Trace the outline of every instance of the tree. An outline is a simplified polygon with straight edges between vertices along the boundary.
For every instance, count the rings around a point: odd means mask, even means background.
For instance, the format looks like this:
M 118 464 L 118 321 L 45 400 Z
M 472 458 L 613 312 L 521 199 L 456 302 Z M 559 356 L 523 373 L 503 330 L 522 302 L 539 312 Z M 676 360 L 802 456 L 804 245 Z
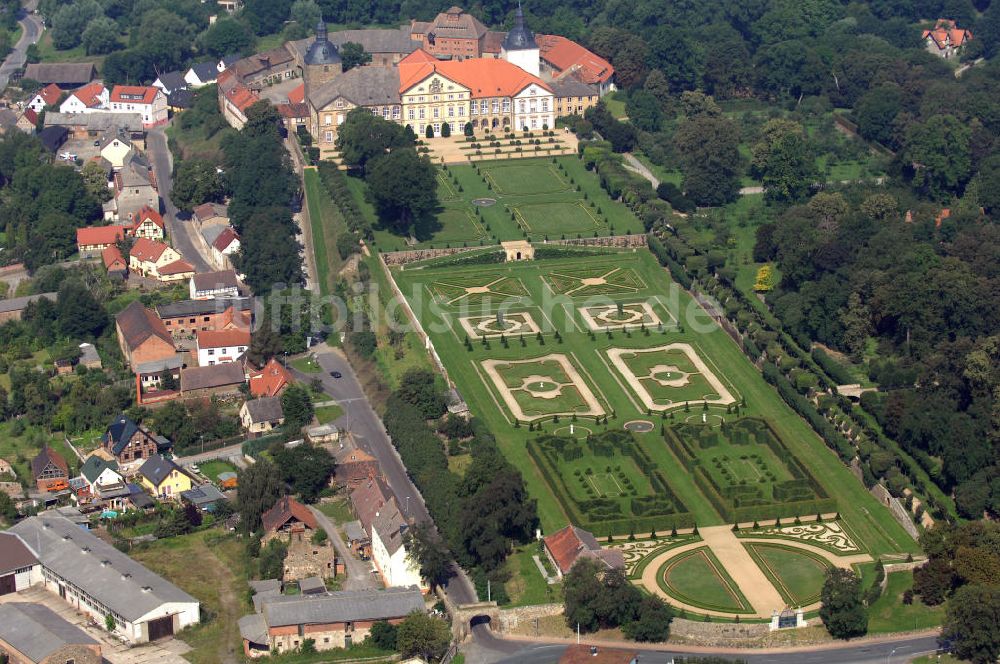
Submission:
M 989 6 L 980 19 L 976 22 L 975 29 L 975 35 L 976 41 L 981 41 L 983 48 L 983 56 L 991 60 L 997 53 L 1000 53 L 1000 4 L 990 2 Z
M 627 638 L 641 642 L 657 642 L 666 641 L 670 634 L 670 625 L 674 616 L 674 611 L 664 600 L 656 596 L 649 595 L 642 598 L 639 605 L 636 619 L 626 623 L 622 627 L 622 631 Z
M 290 10 L 290 20 L 307 30 L 312 31 L 315 27 L 322 19 L 322 10 L 318 4 L 313 0 L 296 0 L 292 4 Z M 348 69 L 345 63 L 344 72 Z M 343 49 L 341 49 L 341 54 L 343 58 Z
M 949 640 L 952 644 L 952 653 L 964 661 L 970 661 L 976 664 L 993 664 L 1000 656 L 1000 589 L 992 585 L 967 585 L 957 590 L 948 605 L 942 634 L 942 638 Z
M 11 498 L 7 493 L 0 492 L 0 517 L 9 524 L 13 523 L 17 516 L 17 510 L 15 504 Z
M 446 653 L 451 641 L 451 633 L 448 624 L 440 619 L 421 612 L 414 612 L 409 615 L 398 625 L 396 642 L 397 648 L 403 658 L 421 657 L 428 661 L 437 661 Z
M 980 169 L 978 177 L 979 183 L 979 199 L 985 210 L 995 221 L 1000 219 L 1000 152 L 993 154 L 985 160 Z
M 968 125 L 952 115 L 934 115 L 925 122 L 912 124 L 906 132 L 904 152 L 906 161 L 913 165 L 912 185 L 917 189 L 935 200 L 944 201 L 951 195 L 960 194 L 971 173 L 972 166 L 970 152 L 971 130 Z
M 398 232 L 406 232 L 436 209 L 438 205 L 435 170 L 428 158 L 418 156 L 415 150 L 406 148 L 394 150 L 370 163 L 367 169 L 368 197 L 383 223 Z
M 313 419 L 314 409 L 311 398 L 307 390 L 298 384 L 294 384 L 287 387 L 281 396 L 282 407 L 285 419 L 286 430 L 294 434 L 298 433 L 302 428 Z
M 182 161 L 177 165 L 173 180 L 173 188 L 170 193 L 171 199 L 180 210 L 189 212 L 195 207 L 207 202 L 223 202 L 227 193 L 227 187 L 224 180 L 213 163 L 208 160 L 195 158 Z
M 437 387 L 434 374 L 428 370 L 413 368 L 406 371 L 400 379 L 400 383 L 395 393 L 400 398 L 410 404 L 416 406 L 427 419 L 437 418 L 444 414 L 447 406 L 443 392 Z
M 276 286 L 298 284 L 303 282 L 302 269 L 301 246 L 292 234 L 295 230 L 288 207 L 268 207 L 258 209 L 240 228 L 240 250 L 234 257 L 235 266 L 245 275 L 245 281 L 255 293 L 266 293 Z
M 57 49 L 63 50 L 74 48 L 80 44 L 84 32 L 89 23 L 104 15 L 100 5 L 96 0 L 79 0 L 70 4 L 63 5 L 51 15 L 52 44 Z
M 58 317 L 56 326 L 60 335 L 74 340 L 81 339 L 96 338 L 100 336 L 108 324 L 108 317 L 106 311 L 89 290 L 83 284 L 76 280 L 66 280 L 60 288 L 57 298 Z
M 274 459 L 280 470 L 283 480 L 307 503 L 315 502 L 320 492 L 327 487 L 334 471 L 335 465 L 332 455 L 324 448 L 305 443 L 291 448 L 282 447 L 274 455 Z M 287 393 L 294 386 L 290 386 L 283 395 Z
M 441 137 L 446 138 L 450 137 L 451 131 L 450 125 L 448 122 L 444 122 L 441 127 Z
M 148 63 L 155 66 L 153 71 L 168 71 L 183 67 L 190 56 L 190 45 L 195 39 L 197 28 L 178 14 L 163 8 L 159 7 L 144 13 L 137 29 L 133 29 L 130 36 L 130 47 L 140 50 Z
M 407 532 L 407 549 L 419 565 L 420 576 L 428 583 L 432 590 L 445 584 L 452 575 L 452 563 L 451 554 L 446 545 L 434 531 L 432 526 L 425 522 L 416 525 Z
M 279 470 L 275 464 L 266 459 L 260 459 L 256 463 L 238 471 L 238 483 L 241 489 L 237 494 L 236 507 L 241 516 L 240 527 L 244 533 L 253 533 L 261 527 L 261 516 L 276 503 L 281 495 L 281 488 L 282 484 Z
M 785 120 L 778 119 L 767 122 L 762 129 L 762 140 L 752 148 L 752 171 L 761 178 L 767 200 L 780 202 L 793 202 L 802 200 L 808 195 L 811 188 L 818 178 L 815 162 L 801 126 L 796 123 Z
M 377 620 L 371 626 L 366 641 L 376 648 L 388 651 L 395 651 L 397 648 L 397 640 L 398 628 L 387 621 L 383 620 Z
M 413 135 L 405 127 L 373 114 L 364 108 L 360 107 L 350 110 L 338 131 L 336 146 L 345 162 L 352 169 L 364 170 L 370 161 L 397 149 L 413 147 L 414 143 Z
M 659 103 L 661 107 L 670 99 L 670 92 L 669 83 L 662 71 L 658 69 L 654 69 L 648 73 L 643 84 L 643 90 L 653 96 Z
M 341 259 L 346 259 L 351 255 L 360 251 L 359 242 L 357 235 L 350 232 L 344 232 L 337 236 L 336 246 Z
M 626 104 L 626 112 L 630 121 L 643 131 L 654 132 L 659 130 L 662 118 L 661 103 L 653 94 L 644 90 L 637 90 L 630 95 Z
M 281 337 L 271 324 L 263 324 L 257 330 L 253 332 L 250 347 L 248 351 L 248 359 L 254 364 L 261 368 L 270 359 L 280 353 L 283 349 Z
M 243 15 L 257 36 L 262 36 L 277 33 L 281 28 L 283 24 L 289 17 L 292 0 L 246 0 L 244 4 Z
M 240 54 L 248 52 L 253 46 L 254 40 L 252 34 L 243 23 L 231 18 L 220 18 L 202 35 L 202 43 L 205 50 L 217 57 L 221 57 L 232 54 Z
M 931 555 L 928 562 L 914 570 L 914 583 L 913 591 L 920 596 L 925 605 L 932 606 L 942 603 L 951 590 L 954 583 L 954 574 L 948 561 L 942 556 Z
M 844 328 L 843 342 L 846 349 L 851 353 L 852 359 L 860 361 L 869 337 L 874 331 L 870 308 L 863 302 L 859 293 L 855 291 L 849 296 L 847 305 L 840 314 L 840 320 Z
M 104 170 L 98 162 L 94 161 L 88 161 L 82 168 L 80 174 L 83 179 L 86 190 L 95 200 L 102 202 L 109 200 L 113 195 L 111 190 L 108 186 L 108 177 Z
M 83 32 L 81 40 L 88 55 L 103 55 L 119 49 L 121 45 L 118 39 L 119 29 L 118 25 L 112 20 L 100 15 L 89 22 Z
M 861 599 L 861 581 L 857 574 L 850 570 L 839 568 L 832 568 L 827 571 L 821 594 L 820 617 L 828 631 L 834 638 L 845 639 L 863 635 L 867 630 L 867 615 Z
M 257 567 L 259 577 L 263 579 L 282 579 L 284 575 L 284 562 L 287 555 L 287 545 L 279 539 L 272 539 L 268 544 L 260 549 Z
M 677 26 L 661 25 L 653 33 L 648 41 L 650 64 L 663 72 L 670 85 L 670 89 L 676 94 L 686 90 L 693 90 L 697 87 L 700 65 L 698 61 L 698 49 L 694 48 L 689 39 L 690 31 Z
M 578 629 L 584 633 L 589 633 L 597 630 L 601 625 L 600 617 L 595 609 L 596 600 L 604 590 L 598 576 L 601 570 L 597 563 L 589 559 L 581 558 L 564 577 L 563 589 L 564 599 L 564 614 L 567 626 L 571 629 Z
M 367 53 L 361 44 L 354 42 L 345 42 L 339 49 L 343 67 L 343 71 L 347 71 L 353 68 L 365 65 L 370 63 L 372 59 L 371 54 Z
M 739 192 L 742 161 L 739 152 L 739 131 L 733 122 L 723 117 L 711 117 L 707 113 L 684 119 L 678 129 L 674 139 L 674 144 L 684 176 L 685 195 L 699 205 L 720 205 L 735 200 Z
M 867 140 L 874 141 L 893 148 L 897 147 L 895 139 L 895 121 L 902 108 L 902 92 L 898 86 L 890 84 L 884 84 L 876 88 L 870 90 L 862 96 L 856 104 L 854 113 L 857 121 L 859 134 Z

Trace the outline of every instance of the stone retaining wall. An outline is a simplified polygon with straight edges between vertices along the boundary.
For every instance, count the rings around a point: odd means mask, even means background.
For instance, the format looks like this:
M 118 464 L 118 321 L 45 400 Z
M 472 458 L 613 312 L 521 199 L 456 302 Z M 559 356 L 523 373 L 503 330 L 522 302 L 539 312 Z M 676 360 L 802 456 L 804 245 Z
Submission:
M 724 645 L 730 642 L 764 637 L 770 633 L 768 623 L 723 623 L 695 621 L 676 617 L 671 623 L 671 636 L 674 637 L 702 642 L 706 645 Z
M 579 246 L 607 247 L 626 248 L 646 248 L 647 244 L 646 233 L 629 235 L 605 236 L 593 238 L 585 238 L 558 240 L 549 240 L 546 244 L 572 245 Z
M 892 496 L 886 488 L 880 484 L 875 484 L 870 490 L 871 494 L 890 510 L 891 514 L 914 540 L 918 538 L 919 532 L 908 512 L 898 499 Z
M 481 246 L 472 246 L 470 247 L 458 247 L 431 249 L 406 250 L 380 253 L 383 261 L 386 265 L 404 265 L 409 263 L 447 256 L 477 250 L 485 248 Z
M 507 632 L 517 627 L 520 623 L 533 620 L 539 618 L 557 615 L 561 615 L 564 608 L 562 604 L 545 604 L 505 609 L 499 611 L 499 630 L 502 632 Z

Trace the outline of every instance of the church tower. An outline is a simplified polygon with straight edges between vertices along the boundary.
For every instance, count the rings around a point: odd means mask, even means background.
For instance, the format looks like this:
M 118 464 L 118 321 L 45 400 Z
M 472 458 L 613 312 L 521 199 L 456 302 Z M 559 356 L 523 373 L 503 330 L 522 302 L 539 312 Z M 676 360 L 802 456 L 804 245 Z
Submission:
M 321 18 L 316 28 L 316 37 L 306 53 L 303 62 L 303 74 L 306 97 L 308 100 L 310 92 L 337 77 L 342 71 L 342 61 L 337 48 L 328 38 L 326 23 Z
M 519 4 L 515 14 L 515 23 L 513 28 L 506 36 L 501 46 L 501 58 L 536 76 L 540 75 L 540 51 L 533 34 L 525 25 L 523 10 Z

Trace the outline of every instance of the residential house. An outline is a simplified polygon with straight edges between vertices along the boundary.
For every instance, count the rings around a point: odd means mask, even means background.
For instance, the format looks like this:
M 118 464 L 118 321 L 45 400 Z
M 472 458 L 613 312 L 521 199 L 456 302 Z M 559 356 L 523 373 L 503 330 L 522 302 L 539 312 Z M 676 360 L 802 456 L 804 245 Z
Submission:
M 336 460 L 334 480 L 338 486 L 346 487 L 348 491 L 352 491 L 360 485 L 381 474 L 379 464 L 377 459 L 356 445 L 354 437 L 349 434 L 341 438 L 339 447 L 334 455 Z
M 196 350 L 199 367 L 205 367 L 225 363 L 238 362 L 249 348 L 251 337 L 249 330 L 241 329 L 205 331 L 200 330 L 196 332 Z
M 39 294 L 5 299 L 0 300 L 0 325 L 11 320 L 21 320 L 23 311 L 28 304 L 35 302 L 41 299 L 46 299 L 55 302 L 58 294 L 53 292 Z
M 187 472 L 171 460 L 160 454 L 154 454 L 145 461 L 139 469 L 139 473 L 141 485 L 155 497 L 161 500 L 180 500 L 182 492 L 190 490 L 193 486 L 193 479 Z
M 160 205 L 158 187 L 153 173 L 144 157 L 133 150 L 126 155 L 122 168 L 114 172 L 114 198 L 104 203 L 104 218 L 109 221 L 130 219 L 132 215 L 144 207 L 158 210 Z
M 286 46 L 282 45 L 275 48 L 243 58 L 227 69 L 235 74 L 244 85 L 254 91 L 260 91 L 264 86 L 290 79 L 298 75 L 298 65 L 293 55 Z
M 210 300 L 185 300 L 157 306 L 156 312 L 172 336 L 177 339 L 193 337 L 198 331 L 243 329 L 250 330 L 253 313 L 253 298 L 218 298 Z
M 170 449 L 170 441 L 163 437 L 155 434 L 144 425 L 140 425 L 124 414 L 120 414 L 108 427 L 102 437 L 102 449 L 111 454 L 118 463 L 127 464 L 135 461 L 146 460 Z
M 352 508 L 359 521 L 360 521 L 367 532 L 376 515 L 390 500 L 394 500 L 393 493 L 379 473 L 370 477 L 352 490 L 349 495 Z
M 187 85 L 192 88 L 199 88 L 216 82 L 219 71 L 217 67 L 217 63 L 209 62 L 201 62 L 193 65 L 184 75 L 184 80 Z
M 379 572 L 386 587 L 401 586 L 417 586 L 426 592 L 429 588 L 420 573 L 419 564 L 410 554 L 406 546 L 405 539 L 409 525 L 401 513 L 394 497 L 380 509 L 366 529 L 371 541 L 371 555 L 373 563 Z
M 249 107 L 260 100 L 259 95 L 242 82 L 236 73 L 235 68 L 231 68 L 220 74 L 217 80 L 220 107 L 224 117 L 230 125 L 238 130 L 242 129 L 247 120 L 246 112 Z
M 240 244 L 239 236 L 232 227 L 226 225 L 210 244 L 212 250 L 212 254 L 215 264 L 221 267 L 225 267 L 231 265 L 231 256 L 239 251 L 241 245 Z
M 128 227 L 130 235 L 137 238 L 146 238 L 154 240 L 162 240 L 165 235 L 165 225 L 162 217 L 158 210 L 148 206 L 144 206 L 135 213 L 130 215 L 129 220 L 130 222 Z
M 134 372 L 140 375 L 140 369 L 143 365 L 177 359 L 176 351 L 173 339 L 163 323 L 151 310 L 147 309 L 138 301 L 133 301 L 116 316 L 116 330 L 121 351 Z M 159 385 L 159 373 L 157 372 L 143 380 L 143 387 Z M 172 369 L 180 368 L 180 361 Z
M 102 254 L 105 249 L 114 246 L 128 234 L 125 225 L 109 225 L 78 228 L 76 232 L 78 252 L 82 258 L 91 258 Z
M 103 626 L 108 615 L 114 618 L 114 634 L 131 643 L 142 643 L 173 635 L 188 626 L 200 624 L 200 606 L 197 600 L 107 543 L 58 513 L 46 513 L 23 520 L 8 531 L 17 535 L 33 552 L 41 564 L 43 574 L 39 585 L 63 599 L 75 609 Z
M 238 281 L 234 270 L 229 270 L 201 273 L 192 276 L 189 284 L 191 300 L 207 299 L 212 299 L 219 297 L 235 298 L 240 296 Z
M 597 85 L 585 83 L 571 74 L 550 81 L 549 86 L 553 90 L 555 105 L 555 113 L 556 117 L 575 115 L 583 116 L 587 109 L 594 107 L 600 99 L 599 89 Z
M 195 207 L 193 211 L 193 216 L 201 226 L 220 224 L 224 226 L 229 226 L 228 210 L 226 205 L 210 202 Z
M 180 372 L 180 382 L 181 396 L 186 399 L 234 396 L 240 394 L 240 387 L 247 381 L 241 363 L 233 362 L 226 362 L 209 366 L 185 368 Z
M 127 279 L 128 273 L 128 264 L 121 253 L 120 249 L 115 245 L 110 245 L 101 252 L 102 262 L 109 277 L 113 279 L 123 280 Z
M 445 12 L 440 13 L 430 22 L 412 21 L 410 27 L 411 39 L 419 41 L 421 48 L 435 56 L 459 59 L 479 58 L 486 50 L 487 28 L 480 21 L 457 6 L 453 6 Z
M 96 75 L 96 69 L 94 63 L 34 63 L 26 65 L 23 78 L 33 80 L 45 85 L 53 83 L 64 89 L 74 89 L 86 84 L 93 80 Z
M 0 532 L 0 596 L 28 589 L 32 585 L 39 583 L 42 575 L 40 566 L 34 554 L 16 535 L 6 532 Z
M 265 396 L 278 396 L 292 381 L 292 376 L 284 366 L 275 358 L 271 358 L 262 369 L 258 370 L 250 368 L 248 381 L 251 395 L 256 397 Z
M 128 155 L 134 148 L 133 144 L 126 131 L 119 128 L 111 128 L 105 132 L 100 143 L 100 156 L 109 162 L 113 169 L 120 169 L 124 167 L 125 161 Z
M 34 134 L 37 129 L 39 115 L 33 109 L 27 109 L 18 116 L 14 126 L 19 130 L 28 134 Z
M 45 149 L 54 154 L 65 144 L 69 137 L 69 132 L 65 127 L 45 126 L 37 135 L 39 140 Z
M 80 344 L 81 355 L 79 361 L 79 365 L 86 367 L 88 369 L 102 369 L 102 361 L 94 345 L 86 342 Z
M 160 76 L 152 83 L 153 87 L 160 89 L 166 96 L 177 90 L 185 89 L 187 85 L 184 72 L 176 70 L 159 75 Z
M 536 40 L 540 50 L 542 77 L 551 80 L 562 76 L 567 73 L 573 73 L 578 79 L 587 84 L 596 86 L 601 96 L 614 90 L 614 68 L 608 61 L 593 53 L 576 42 L 558 35 L 536 35 Z
M 5 653 L 11 664 L 100 664 L 104 662 L 100 643 L 89 636 L 81 629 L 62 618 L 54 611 L 45 605 L 26 602 L 11 602 L 0 605 L 0 653 Z
M 569 525 L 555 533 L 543 538 L 545 553 L 557 571 L 557 576 L 561 578 L 568 573 L 575 563 L 582 558 L 590 558 L 598 561 L 609 569 L 620 569 L 624 567 L 624 558 L 620 549 L 603 549 L 591 532 Z
M 194 269 L 191 264 L 183 260 L 178 252 L 164 243 L 146 238 L 138 238 L 130 251 L 129 266 L 131 270 L 144 276 L 165 282 L 184 280 L 191 278 L 194 274 Z
M 290 543 L 294 541 L 300 542 L 309 540 L 318 527 L 315 516 L 310 509 L 293 498 L 286 495 L 279 499 L 272 508 L 265 512 L 261 517 L 264 534 L 262 540 L 264 544 L 274 539 L 278 539 Z
M 66 460 L 58 453 L 46 444 L 31 462 L 32 477 L 35 481 L 38 490 L 50 492 L 59 491 L 68 488 L 69 470 Z
M 100 81 L 94 81 L 72 91 L 59 107 L 59 114 L 89 114 L 107 110 L 110 99 L 110 92 Z
M 306 638 L 312 639 L 316 649 L 322 651 L 338 648 L 346 648 L 364 641 L 374 623 L 381 620 L 397 625 L 411 613 L 426 611 L 422 594 L 415 588 L 391 588 L 382 590 L 357 590 L 294 596 L 267 593 L 255 604 L 259 607 L 257 612 L 239 619 L 239 626 L 244 646 L 244 654 L 250 658 L 266 656 L 273 652 L 282 653 L 296 651 Z
M 128 487 L 116 461 L 106 461 L 102 457 L 93 455 L 88 457 L 81 468 L 80 475 L 87 483 L 87 492 L 92 500 L 115 502 L 112 508 L 122 506 L 129 493 Z
M 191 90 L 185 89 L 180 89 L 169 94 L 167 98 L 169 112 L 178 113 L 190 109 L 194 103 L 194 94 Z
M 217 73 L 222 73 L 237 62 L 243 58 L 238 54 L 229 54 L 222 57 L 216 64 Z
M 933 54 L 946 59 L 953 57 L 974 37 L 971 30 L 958 28 L 956 21 L 939 17 L 933 29 L 923 31 L 922 35 L 927 51 Z
M 40 89 L 25 105 L 36 113 L 39 113 L 47 107 L 58 103 L 63 91 L 55 84 L 50 84 Z
M 284 416 L 280 397 L 262 397 L 260 398 L 247 400 L 241 407 L 239 414 L 242 425 L 250 438 L 257 438 L 284 424 Z
M 165 123 L 168 119 L 168 112 L 166 95 L 158 88 L 150 86 L 133 86 L 117 85 L 112 90 L 110 97 L 109 110 L 113 113 L 129 113 L 136 112 L 142 115 L 144 127 L 154 127 Z
M 45 113 L 45 126 L 59 126 L 67 128 L 74 138 L 87 139 L 85 138 L 98 139 L 110 128 L 119 128 L 127 132 L 131 140 L 142 148 L 145 134 L 143 128 L 141 115 L 137 113 L 121 113 L 117 114 L 103 113 L 59 113 Z
M 193 505 L 201 511 L 210 512 L 214 512 L 218 502 L 226 500 L 225 495 L 211 483 L 206 483 L 194 487 L 188 490 L 181 492 L 181 501 Z
M 636 664 L 639 660 L 638 652 L 633 650 L 625 650 L 593 645 L 579 644 L 570 644 L 558 660 L 559 664 Z

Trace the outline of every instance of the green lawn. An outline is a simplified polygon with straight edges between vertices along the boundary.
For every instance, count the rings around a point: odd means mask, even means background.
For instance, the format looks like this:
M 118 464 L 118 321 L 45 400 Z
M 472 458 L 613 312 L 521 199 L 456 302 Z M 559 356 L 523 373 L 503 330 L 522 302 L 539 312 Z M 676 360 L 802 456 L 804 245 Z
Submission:
M 624 99 L 620 99 L 625 94 L 616 92 L 604 97 L 603 101 L 613 117 L 620 119 L 626 117 L 625 104 Z
M 869 633 L 885 633 L 934 628 L 940 625 L 944 619 L 946 604 L 935 606 L 927 606 L 921 603 L 920 598 L 914 598 L 913 603 L 909 605 L 902 604 L 902 596 L 905 591 L 912 588 L 913 582 L 912 571 L 888 573 L 886 589 L 881 596 L 869 609 Z
M 225 472 L 237 472 L 237 467 L 227 461 L 219 459 L 209 460 L 198 464 L 200 472 L 213 482 L 218 482 L 218 475 Z
M 184 657 L 194 664 L 217 664 L 242 658 L 242 645 L 237 622 L 247 611 L 245 600 L 248 591 L 246 566 L 242 543 L 234 536 L 212 529 L 206 529 L 192 534 L 167 538 L 133 549 L 129 555 L 189 593 L 202 603 L 203 623 L 179 633 L 178 637 L 194 649 Z
M 352 511 L 348 501 L 344 498 L 336 498 L 328 502 L 322 502 L 316 506 L 320 511 L 339 525 L 356 520 L 356 517 Z
M 11 463 L 20 479 L 24 478 L 31 484 L 30 462 L 41 450 L 42 446 L 47 445 L 65 459 L 70 469 L 70 477 L 76 476 L 81 464 L 78 458 L 65 443 L 62 432 L 49 433 L 39 427 L 27 426 L 20 435 L 13 435 L 14 425 L 13 421 L 0 423 L 0 457 Z
M 340 406 L 335 404 L 336 405 L 323 406 L 315 408 L 315 414 L 319 424 L 326 424 L 334 421 L 343 415 L 344 411 Z
M 550 259 L 514 264 L 436 268 L 430 263 L 417 270 L 393 270 L 393 275 L 430 334 L 434 347 L 473 413 L 484 420 L 508 458 L 522 470 L 531 496 L 537 499 L 543 529 L 549 533 L 565 525 L 568 519 L 549 485 L 525 449 L 532 434 L 523 426 L 516 428 L 508 410 L 482 371 L 483 360 L 509 361 L 555 353 L 566 355 L 585 381 L 600 390 L 595 395 L 609 415 L 609 428 L 619 428 L 623 422 L 649 417 L 605 360 L 609 348 L 642 349 L 678 342 L 687 343 L 725 384 L 734 386 L 747 405 L 740 415 L 766 418 L 789 450 L 821 483 L 861 541 L 875 554 L 917 552 L 919 547 L 823 444 L 806 422 L 793 413 L 724 332 L 693 309 L 689 295 L 676 287 L 648 251 L 629 252 L 585 259 L 589 270 L 596 264 L 633 272 L 640 289 L 611 299 L 657 299 L 680 322 L 681 327 L 628 333 L 596 334 L 592 340 L 576 307 L 593 304 L 587 297 L 563 296 L 552 302 L 552 275 L 581 270 L 580 258 Z M 561 333 L 561 340 L 545 334 L 543 346 L 532 336 L 526 336 L 524 346 L 512 339 L 506 348 L 494 338 L 487 348 L 477 342 L 467 351 L 459 321 L 461 317 L 492 316 L 503 301 L 495 297 L 491 302 L 443 301 L 434 295 L 434 284 L 488 284 L 502 277 L 523 285 L 528 294 L 514 300 L 522 310 L 527 299 L 536 306 L 549 301 L 549 306 L 532 314 L 538 322 L 547 321 Z M 655 431 L 637 438 L 700 526 L 726 523 L 704 497 L 687 471 Z M 680 407 L 672 409 L 673 423 L 702 421 L 700 407 L 685 413 Z M 710 406 L 710 415 L 731 420 L 724 407 Z M 558 425 L 544 424 L 546 433 L 568 424 L 564 421 Z M 426 306 L 430 299 L 436 299 L 433 307 Z
M 735 583 L 708 547 L 701 547 L 680 555 L 668 562 L 660 572 L 657 580 L 665 592 L 686 603 L 712 610 L 730 612 L 734 614 L 752 613 L 753 609 Z
M 527 236 L 534 240 L 581 237 L 642 232 L 642 226 L 622 203 L 611 201 L 600 185 L 596 175 L 586 170 L 577 157 L 565 156 L 504 161 L 481 161 L 476 166 L 456 165 L 439 171 L 438 191 L 441 207 L 436 219 L 415 229 L 416 241 L 415 248 L 489 245 L 501 241 L 521 239 Z M 349 185 L 353 190 L 364 214 L 375 227 L 375 244 L 380 250 L 389 251 L 411 248 L 405 237 L 381 228 L 370 205 L 364 199 L 364 182 L 356 178 L 349 178 Z M 496 202 L 488 206 L 476 206 L 473 200 L 488 199 Z
M 805 551 L 777 544 L 748 543 L 744 545 L 772 583 L 789 605 L 804 606 L 818 601 L 829 564 L 823 558 Z
M 291 361 L 292 367 L 304 373 L 313 374 L 317 374 L 322 372 L 322 368 L 313 356 L 308 356 L 300 357 Z
M 553 603 L 562 602 L 562 583 L 549 585 L 538 569 L 533 557 L 537 555 L 544 564 L 548 564 L 545 554 L 541 553 L 538 544 L 529 544 L 517 548 L 507 559 L 506 564 L 511 576 L 510 580 L 505 584 L 505 588 L 511 600 L 511 607 Z

